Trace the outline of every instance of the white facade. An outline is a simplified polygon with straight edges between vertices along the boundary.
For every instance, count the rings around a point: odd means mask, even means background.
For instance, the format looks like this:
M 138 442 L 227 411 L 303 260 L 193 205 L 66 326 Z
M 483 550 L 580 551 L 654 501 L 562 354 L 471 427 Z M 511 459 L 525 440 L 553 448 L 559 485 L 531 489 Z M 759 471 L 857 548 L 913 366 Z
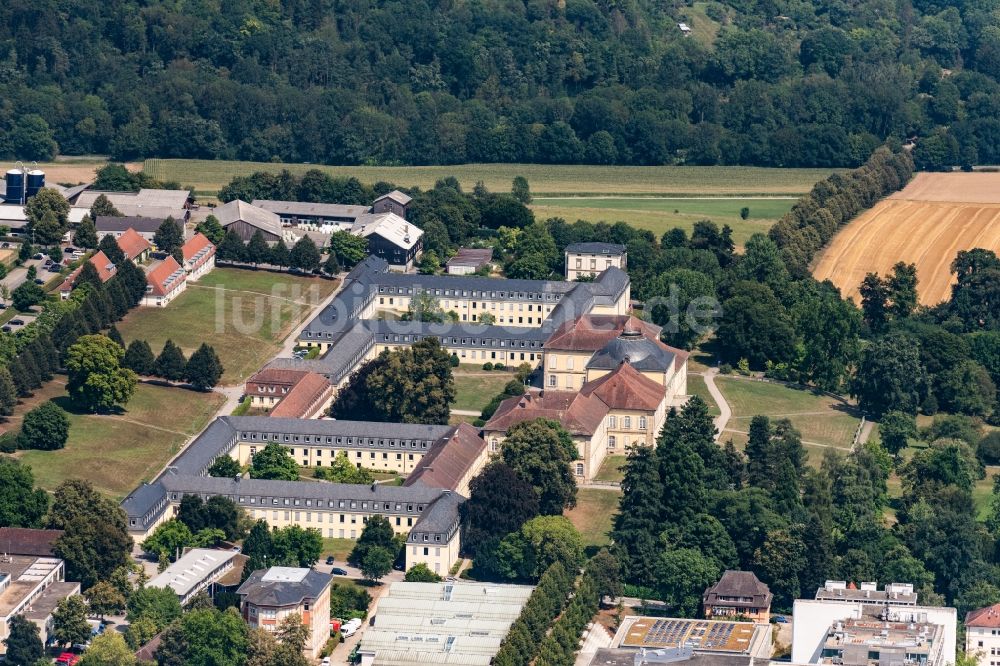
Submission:
M 967 656 L 975 657 L 980 666 L 1000 666 L 1000 628 L 974 627 L 967 627 L 965 650 Z
M 147 583 L 146 587 L 170 588 L 177 594 L 181 605 L 188 603 L 194 596 L 220 579 L 233 568 L 236 551 L 195 548 L 190 550 L 165 570 Z

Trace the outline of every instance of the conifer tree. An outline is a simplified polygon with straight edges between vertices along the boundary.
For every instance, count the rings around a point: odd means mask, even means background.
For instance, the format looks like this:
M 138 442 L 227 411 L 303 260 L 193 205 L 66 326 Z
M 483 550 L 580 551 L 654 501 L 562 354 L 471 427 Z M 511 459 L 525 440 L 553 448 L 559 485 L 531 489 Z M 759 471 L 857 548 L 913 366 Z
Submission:
M 214 387 L 220 380 L 224 370 L 222 365 L 214 349 L 208 345 L 204 343 L 194 352 L 188 361 L 185 370 L 185 377 L 187 381 L 199 390 L 205 390 Z
M 182 350 L 169 339 L 165 343 L 161 352 L 156 359 L 155 368 L 156 375 L 170 381 L 180 381 L 184 379 L 187 363 Z

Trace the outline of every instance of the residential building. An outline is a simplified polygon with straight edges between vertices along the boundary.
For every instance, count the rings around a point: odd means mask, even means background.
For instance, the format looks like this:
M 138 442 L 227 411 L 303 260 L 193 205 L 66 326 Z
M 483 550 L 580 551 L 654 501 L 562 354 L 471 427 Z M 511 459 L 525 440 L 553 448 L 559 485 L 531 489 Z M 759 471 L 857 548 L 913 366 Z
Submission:
M 469 484 L 487 463 L 486 443 L 479 435 L 477 429 L 463 422 L 455 430 L 448 439 L 433 448 L 416 462 L 414 469 L 409 475 L 403 485 L 407 487 L 419 484 L 432 488 L 448 488 L 464 497 L 470 497 Z
M 460 248 L 455 255 L 448 260 L 446 264 L 446 272 L 451 275 L 465 275 L 474 273 L 484 267 L 489 265 L 492 260 L 493 252 L 492 248 Z
M 187 220 L 190 203 L 190 193 L 185 190 L 167 190 L 142 188 L 137 192 L 122 192 L 100 191 L 87 189 L 78 194 L 72 204 L 75 209 L 89 212 L 98 197 L 104 195 L 108 200 L 123 216 L 155 218 L 164 219 L 170 216 L 182 224 Z
M 266 241 L 270 244 L 277 243 L 283 236 L 281 221 L 278 215 L 272 212 L 252 205 L 241 200 L 237 199 L 222 205 L 214 209 L 213 213 L 227 232 L 234 231 L 245 243 L 250 241 L 256 232 L 260 231 Z
M 102 251 L 98 251 L 89 258 L 88 260 L 95 268 L 102 283 L 107 282 L 116 272 L 116 266 Z M 82 270 L 83 264 L 68 275 L 59 288 L 60 296 L 62 300 L 68 299 L 78 276 Z
M 273 567 L 253 572 L 237 591 L 240 598 L 240 612 L 251 628 L 261 628 L 274 633 L 286 618 L 297 614 L 310 631 L 303 647 L 304 654 L 311 659 L 316 659 L 330 637 L 330 591 L 332 576 L 307 568 Z
M 406 219 L 412 197 L 398 190 L 394 190 L 377 198 L 373 203 L 373 212 L 377 214 L 380 213 L 391 213 L 401 218 Z
M 182 606 L 186 604 L 201 591 L 210 589 L 212 585 L 221 579 L 234 568 L 234 563 L 239 554 L 237 550 L 221 550 L 202 548 L 192 548 L 146 584 L 146 588 L 169 588 L 176 593 Z
M 166 218 L 156 217 L 134 216 L 98 216 L 94 221 L 97 232 L 98 240 L 107 235 L 111 235 L 117 239 L 130 229 L 136 232 L 152 245 L 157 230 Z M 183 228 L 183 221 L 179 222 Z
M 9 622 L 15 616 L 21 614 L 39 626 L 41 642 L 46 643 L 52 628 L 52 614 L 59 601 L 80 592 L 80 584 L 76 582 L 65 582 L 65 562 L 58 558 L 27 555 L 5 555 L 0 560 L 0 654 L 7 652 L 3 640 L 9 636 Z
M 719 619 L 741 617 L 756 622 L 767 624 L 770 619 L 770 608 L 773 597 L 767 585 L 761 582 L 753 572 L 726 570 L 718 582 L 706 590 L 703 596 L 703 609 L 706 619 Z
M 139 305 L 147 306 L 164 307 L 186 289 L 186 272 L 172 255 L 168 257 L 149 270 L 146 275 L 147 283 L 146 292 Z
M 739 664 L 768 659 L 772 651 L 771 628 L 767 625 L 750 622 L 737 622 L 728 620 L 690 619 L 626 616 L 611 641 L 610 648 L 615 651 L 630 651 L 635 655 L 652 654 L 661 651 L 663 655 L 672 655 L 682 661 L 696 655 L 711 656 L 704 663 L 713 664 L 716 657 L 743 658 L 748 662 L 737 661 L 733 663 Z M 653 658 L 644 663 L 666 663 Z
M 412 269 L 422 250 L 423 231 L 393 212 L 383 212 L 359 215 L 350 230 L 353 235 L 365 237 L 368 241 L 368 251 L 387 262 L 391 270 L 406 271 Z
M 844 666 L 894 666 L 901 663 L 914 666 L 944 666 L 954 660 L 956 646 L 957 618 L 955 608 L 915 605 L 915 600 L 884 598 L 874 603 L 870 602 L 871 596 L 852 599 L 823 598 L 795 600 L 793 609 L 791 661 L 796 664 L 836 664 Z
M 146 239 L 133 229 L 129 228 L 115 239 L 118 246 L 122 251 L 126 258 L 136 264 L 139 264 L 147 260 L 152 250 L 152 245 Z
M 489 666 L 514 622 L 519 616 L 533 590 L 532 586 L 457 581 L 437 583 L 393 582 L 379 600 L 378 613 L 374 616 L 372 625 L 364 630 L 358 649 L 361 666 L 422 666 L 426 664 L 461 664 L 465 666 Z
M 290 226 L 311 225 L 321 228 L 330 227 L 329 231 L 340 230 L 348 230 L 356 221 L 358 217 L 371 211 L 370 206 L 288 201 L 262 200 L 252 200 L 251 205 L 271 212 L 278 215 L 282 224 Z
M 307 419 L 320 418 L 324 415 L 332 402 L 334 394 L 334 389 L 327 379 L 323 376 L 313 372 L 307 372 L 303 378 L 293 386 L 277 406 L 272 409 L 269 415 L 276 418 L 296 418 Z
M 182 245 L 183 267 L 187 274 L 187 280 L 191 282 L 197 281 L 200 277 L 214 269 L 215 265 L 215 259 L 216 247 L 207 237 L 200 233 L 196 233 Z
M 625 270 L 627 262 L 626 246 L 618 244 L 598 242 L 582 242 L 568 245 L 564 250 L 566 279 L 572 281 L 585 277 L 593 277 L 612 267 Z
M 1000 662 L 1000 603 L 971 611 L 967 615 L 965 621 L 966 636 L 965 647 L 966 656 L 975 658 L 980 666 L 997 666 Z
M 291 390 L 298 383 L 310 373 L 306 370 L 298 370 L 275 368 L 264 368 L 248 378 L 243 395 L 250 399 L 251 406 L 269 409 L 277 405 Z

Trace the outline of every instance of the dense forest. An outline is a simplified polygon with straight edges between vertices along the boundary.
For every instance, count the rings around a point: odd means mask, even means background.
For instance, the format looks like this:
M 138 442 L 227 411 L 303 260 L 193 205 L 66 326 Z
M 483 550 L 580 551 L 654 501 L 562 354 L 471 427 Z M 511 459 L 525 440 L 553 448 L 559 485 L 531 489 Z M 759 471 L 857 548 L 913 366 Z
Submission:
M 193 0 L 172 2 L 16 0 L 0 7 L 0 156 L 42 160 L 57 154 L 112 154 L 115 158 L 172 157 L 299 161 L 338 164 L 443 164 L 469 162 L 533 162 L 619 164 L 749 164 L 775 166 L 858 166 L 886 138 L 900 143 L 915 137 L 918 169 L 1000 162 L 1000 20 L 991 1 L 844 2 L 837 0 L 673 4 L 641 0 L 408 1 L 374 0 Z M 687 20 L 694 32 L 685 37 L 676 23 Z

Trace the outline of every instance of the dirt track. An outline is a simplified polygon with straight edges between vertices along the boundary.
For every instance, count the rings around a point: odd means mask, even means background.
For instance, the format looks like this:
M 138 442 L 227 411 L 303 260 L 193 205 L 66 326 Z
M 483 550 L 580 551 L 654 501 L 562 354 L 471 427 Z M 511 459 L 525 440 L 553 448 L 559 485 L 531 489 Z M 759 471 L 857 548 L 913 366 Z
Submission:
M 842 229 L 818 258 L 813 273 L 818 280 L 829 279 L 840 288 L 843 295 L 859 301 L 859 286 L 867 272 L 877 272 L 885 276 L 897 261 L 917 264 L 920 304 L 933 305 L 949 298 L 952 281 L 950 266 L 958 251 L 980 247 L 1000 253 L 1000 173 L 950 174 L 920 173 L 904 190 L 881 202 Z

